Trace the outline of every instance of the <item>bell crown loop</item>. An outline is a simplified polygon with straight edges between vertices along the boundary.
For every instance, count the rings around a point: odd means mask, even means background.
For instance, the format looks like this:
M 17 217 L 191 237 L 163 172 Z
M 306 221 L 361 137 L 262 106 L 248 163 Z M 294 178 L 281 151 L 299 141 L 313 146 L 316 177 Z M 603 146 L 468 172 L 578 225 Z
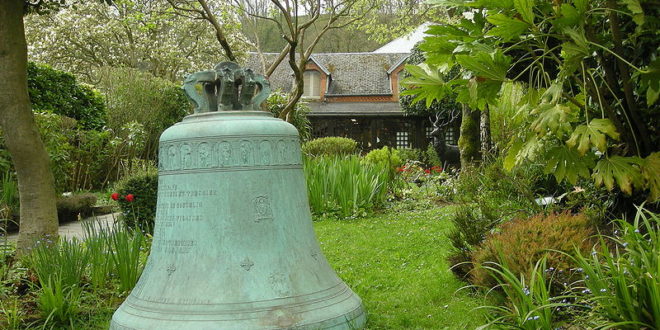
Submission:
M 187 96 L 195 105 L 195 114 L 221 111 L 261 110 L 261 106 L 271 92 L 269 81 L 262 75 L 254 73 L 250 68 L 242 68 L 234 62 L 222 62 L 215 66 L 214 70 L 196 72 L 186 77 L 182 88 Z

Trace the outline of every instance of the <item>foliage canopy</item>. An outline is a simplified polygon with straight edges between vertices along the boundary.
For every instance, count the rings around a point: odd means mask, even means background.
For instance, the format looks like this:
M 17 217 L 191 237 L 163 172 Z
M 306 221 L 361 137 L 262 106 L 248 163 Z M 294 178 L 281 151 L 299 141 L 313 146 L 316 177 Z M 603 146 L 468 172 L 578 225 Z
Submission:
M 635 189 L 649 189 L 651 201 L 660 198 L 658 156 L 657 152 L 660 84 L 660 61 L 657 57 L 659 36 L 655 33 L 660 25 L 659 9 L 652 1 L 638 0 L 617 1 L 613 0 L 552 2 L 529 0 L 434 0 L 435 5 L 451 8 L 462 14 L 449 23 L 432 26 L 427 32 L 430 36 L 419 47 L 426 52 L 426 63 L 406 68 L 414 76 L 404 81 L 407 85 L 417 87 L 411 92 L 428 103 L 455 95 L 457 100 L 479 110 L 505 102 L 518 108 L 517 116 L 525 118 L 527 129 L 521 129 L 509 142 L 505 166 L 510 168 L 526 160 L 543 161 L 546 173 L 553 173 L 558 181 L 566 180 L 574 185 L 580 177 L 591 177 L 599 185 L 603 184 L 609 189 L 616 187 L 629 194 Z M 445 81 L 441 76 L 456 66 L 460 66 L 464 74 Z

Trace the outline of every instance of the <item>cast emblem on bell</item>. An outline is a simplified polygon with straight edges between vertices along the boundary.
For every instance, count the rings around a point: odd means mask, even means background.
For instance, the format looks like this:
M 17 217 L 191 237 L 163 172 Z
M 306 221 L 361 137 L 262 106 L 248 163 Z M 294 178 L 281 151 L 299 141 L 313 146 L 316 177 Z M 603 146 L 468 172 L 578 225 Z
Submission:
M 160 139 L 157 213 L 151 252 L 137 285 L 113 316 L 110 329 L 355 329 L 364 327 L 366 316 L 360 298 L 338 278 L 321 252 L 313 230 L 302 166 L 302 158 L 298 132 L 293 126 L 259 109 L 270 92 L 269 83 L 264 77 L 229 61 L 216 65 L 215 70 L 198 72 L 187 76 L 183 88 L 196 107 L 195 112 L 165 131 Z

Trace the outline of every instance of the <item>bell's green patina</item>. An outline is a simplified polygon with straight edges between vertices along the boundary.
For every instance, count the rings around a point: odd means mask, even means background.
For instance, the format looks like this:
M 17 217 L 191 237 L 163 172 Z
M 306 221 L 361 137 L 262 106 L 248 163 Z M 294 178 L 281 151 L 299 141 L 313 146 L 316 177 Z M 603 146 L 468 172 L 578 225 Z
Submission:
M 183 88 L 197 107 L 194 114 L 166 130 L 160 138 L 157 215 L 151 252 L 139 282 L 112 318 L 111 329 L 272 329 L 278 328 L 323 329 L 354 329 L 364 327 L 366 316 L 360 300 L 336 275 L 321 252 L 313 231 L 302 164 L 298 132 L 293 126 L 262 111 L 257 111 L 270 92 L 268 80 L 229 61 L 218 65 L 214 71 L 198 72 L 187 77 Z

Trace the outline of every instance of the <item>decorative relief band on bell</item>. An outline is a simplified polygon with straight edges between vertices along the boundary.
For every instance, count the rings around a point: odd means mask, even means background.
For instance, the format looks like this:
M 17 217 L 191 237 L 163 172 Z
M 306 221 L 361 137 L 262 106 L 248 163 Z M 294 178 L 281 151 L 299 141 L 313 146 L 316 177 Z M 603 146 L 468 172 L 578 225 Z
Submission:
M 300 168 L 302 164 L 302 158 L 298 138 L 290 136 L 258 136 L 256 137 L 224 137 L 178 140 L 161 142 L 159 150 L 159 170 L 161 175 L 206 171 L 230 171 L 239 170 Z

